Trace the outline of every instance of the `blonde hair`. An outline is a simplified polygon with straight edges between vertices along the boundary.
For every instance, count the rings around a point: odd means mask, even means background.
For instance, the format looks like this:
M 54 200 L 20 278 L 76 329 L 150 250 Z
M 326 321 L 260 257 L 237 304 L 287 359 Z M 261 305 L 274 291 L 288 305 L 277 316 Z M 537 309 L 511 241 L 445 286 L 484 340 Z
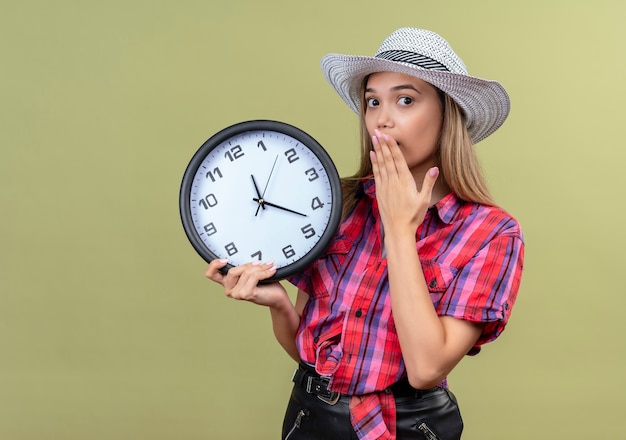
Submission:
M 440 175 L 445 181 L 457 197 L 466 201 L 495 206 L 495 202 L 489 192 L 481 168 L 465 123 L 465 118 L 462 110 L 454 100 L 444 93 L 438 90 L 443 104 L 443 121 L 438 148 L 435 153 L 440 167 Z M 364 92 L 368 77 L 366 77 L 361 86 L 359 115 L 361 147 L 359 168 L 355 174 L 342 179 L 343 197 L 343 217 L 345 218 L 353 209 L 361 195 L 358 193 L 360 180 L 371 177 L 373 172 L 369 152 L 373 147 L 371 138 L 367 130 L 365 122 L 365 111 Z

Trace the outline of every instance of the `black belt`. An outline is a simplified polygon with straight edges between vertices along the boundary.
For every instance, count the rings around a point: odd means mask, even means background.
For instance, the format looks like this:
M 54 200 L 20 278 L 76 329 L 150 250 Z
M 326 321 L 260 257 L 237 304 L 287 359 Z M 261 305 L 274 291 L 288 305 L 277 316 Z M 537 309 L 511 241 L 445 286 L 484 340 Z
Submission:
M 292 379 L 295 384 L 304 389 L 307 393 L 315 395 L 321 400 L 329 404 L 334 405 L 342 395 L 329 389 L 329 378 L 321 376 L 311 367 L 301 362 L 298 368 L 295 372 Z M 407 378 L 404 378 L 384 390 L 385 393 L 392 393 L 396 398 L 401 397 L 405 397 L 422 398 L 439 390 L 440 388 L 436 387 L 425 390 L 419 390 L 410 386 Z

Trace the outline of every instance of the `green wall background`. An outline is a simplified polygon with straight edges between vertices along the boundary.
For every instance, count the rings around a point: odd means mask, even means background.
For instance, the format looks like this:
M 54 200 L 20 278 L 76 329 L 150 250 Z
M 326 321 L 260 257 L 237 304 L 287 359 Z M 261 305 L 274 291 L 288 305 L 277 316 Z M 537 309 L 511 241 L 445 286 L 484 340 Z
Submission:
M 615 0 L 444 1 L 380 1 L 195 0 L 20 1 L 1 0 L 0 13 L 0 440 L 58 439 L 278 439 L 294 364 L 273 340 L 267 309 L 228 300 L 203 277 L 205 265 L 186 240 L 178 216 L 178 188 L 187 161 L 206 138 L 229 124 L 259 117 L 282 120 L 302 127 L 326 146 L 344 175 L 356 167 L 357 120 L 324 81 L 319 69 L 319 57 L 328 52 L 372 54 L 389 33 L 401 26 L 429 27 L 447 38 L 475 75 L 501 80 L 512 96 L 512 113 L 502 130 L 477 146 L 495 197 L 523 223 L 527 242 L 526 272 L 508 330 L 476 358 L 465 358 L 450 380 L 463 408 L 467 439 L 624 439 L 622 413 L 626 406 L 624 296 L 624 151 L 625 3 Z

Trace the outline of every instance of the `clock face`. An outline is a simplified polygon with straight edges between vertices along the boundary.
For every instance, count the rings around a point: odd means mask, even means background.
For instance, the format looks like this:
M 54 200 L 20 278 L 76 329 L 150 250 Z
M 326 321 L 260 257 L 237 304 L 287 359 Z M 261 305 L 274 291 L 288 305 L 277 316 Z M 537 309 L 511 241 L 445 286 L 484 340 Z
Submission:
M 278 269 L 272 280 L 284 278 L 303 269 L 322 253 L 336 232 L 341 216 L 341 194 L 339 177 L 330 157 L 316 141 L 298 128 L 276 121 L 248 121 L 224 129 L 202 145 L 190 162 L 183 178 L 180 197 L 181 216 L 186 233 L 195 249 L 207 262 L 217 258 L 226 258 L 230 263 L 225 269 L 254 261 L 274 262 Z

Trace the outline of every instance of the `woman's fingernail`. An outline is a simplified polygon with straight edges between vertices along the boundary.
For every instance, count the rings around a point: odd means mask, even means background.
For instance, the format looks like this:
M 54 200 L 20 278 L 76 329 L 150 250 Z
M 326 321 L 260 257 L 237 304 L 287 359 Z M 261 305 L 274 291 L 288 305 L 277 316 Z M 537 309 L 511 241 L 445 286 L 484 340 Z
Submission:
M 253 266 L 257 266 L 262 264 L 262 262 L 258 260 L 254 261 L 252 263 Z
M 436 167 L 434 167 L 429 170 L 429 174 L 433 177 L 437 176 L 439 172 L 439 169 Z

